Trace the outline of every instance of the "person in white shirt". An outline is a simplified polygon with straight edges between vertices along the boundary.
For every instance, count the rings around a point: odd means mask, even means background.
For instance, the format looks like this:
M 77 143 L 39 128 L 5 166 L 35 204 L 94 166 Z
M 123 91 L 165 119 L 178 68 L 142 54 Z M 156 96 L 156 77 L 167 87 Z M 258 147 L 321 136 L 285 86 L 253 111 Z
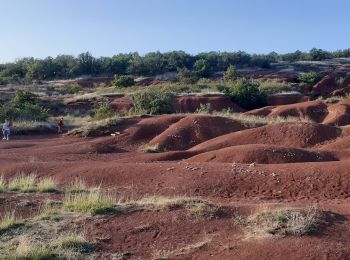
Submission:
M 10 136 L 11 128 L 11 126 L 8 120 L 5 120 L 5 124 L 4 122 L 2 129 L 3 133 L 3 140 L 9 140 Z

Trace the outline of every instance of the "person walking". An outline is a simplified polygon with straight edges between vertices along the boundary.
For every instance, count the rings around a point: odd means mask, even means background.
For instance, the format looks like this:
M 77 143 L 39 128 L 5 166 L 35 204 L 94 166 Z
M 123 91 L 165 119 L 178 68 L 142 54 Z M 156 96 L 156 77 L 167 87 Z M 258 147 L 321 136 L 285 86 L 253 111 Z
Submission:
M 5 140 L 9 141 L 10 138 L 11 126 L 10 122 L 6 119 L 4 124 L 3 125 L 2 129 L 3 135 L 3 140 Z
M 57 126 L 58 130 L 58 134 L 61 134 L 63 131 L 63 125 L 64 127 L 63 121 L 63 117 L 61 117 L 58 121 Z

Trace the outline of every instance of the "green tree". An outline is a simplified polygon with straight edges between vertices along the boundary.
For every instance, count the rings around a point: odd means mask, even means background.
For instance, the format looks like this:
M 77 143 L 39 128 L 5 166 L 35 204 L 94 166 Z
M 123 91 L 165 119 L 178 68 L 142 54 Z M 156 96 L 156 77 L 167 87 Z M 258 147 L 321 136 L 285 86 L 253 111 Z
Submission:
M 210 66 L 209 62 L 205 59 L 199 59 L 194 63 L 193 68 L 196 73 L 199 77 L 208 77 L 210 74 Z
M 237 72 L 235 67 L 232 65 L 230 65 L 226 71 L 224 75 L 224 80 L 227 81 L 234 81 L 240 77 L 240 76 Z

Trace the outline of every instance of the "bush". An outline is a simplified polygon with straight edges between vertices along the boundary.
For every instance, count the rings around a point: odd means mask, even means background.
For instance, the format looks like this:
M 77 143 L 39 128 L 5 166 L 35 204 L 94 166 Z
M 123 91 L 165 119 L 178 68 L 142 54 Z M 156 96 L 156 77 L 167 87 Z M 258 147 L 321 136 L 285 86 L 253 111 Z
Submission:
M 118 77 L 116 75 L 115 78 L 113 82 L 113 85 L 116 87 L 121 88 L 133 86 L 135 83 L 134 78 L 132 76 L 126 75 L 122 75 Z
M 301 83 L 302 82 L 310 84 L 314 84 L 318 82 L 321 78 L 320 74 L 316 72 L 307 72 L 309 73 L 304 73 L 300 75 L 299 75 L 298 79 Z
M 266 105 L 266 95 L 260 91 L 257 84 L 252 82 L 245 79 L 240 79 L 228 85 L 223 87 L 222 91 L 228 96 L 230 96 L 233 101 L 234 102 L 243 108 L 248 109 L 253 109 L 261 107 Z
M 178 81 L 180 81 L 182 83 L 189 84 L 193 84 L 197 82 L 199 78 L 197 74 L 191 71 L 186 68 L 183 68 L 178 70 L 177 77 Z
M 106 119 L 111 117 L 115 116 L 116 113 L 115 112 L 108 103 L 102 103 L 95 111 L 94 118 L 98 120 Z
M 132 95 L 133 108 L 134 112 L 144 113 L 153 115 L 154 114 L 164 114 L 173 112 L 172 103 L 174 95 L 172 92 L 165 90 L 158 90 L 150 89 L 146 90 L 140 91 Z
M 227 81 L 233 81 L 239 78 L 240 76 L 237 72 L 235 67 L 232 65 L 230 65 L 226 71 L 224 75 L 224 80 Z
M 38 105 L 38 99 L 36 95 L 30 92 L 26 91 L 17 91 L 15 97 L 10 101 L 5 103 L 0 106 L 0 120 L 2 121 L 7 118 L 13 120 L 24 120 L 45 121 L 49 117 L 48 110 Z

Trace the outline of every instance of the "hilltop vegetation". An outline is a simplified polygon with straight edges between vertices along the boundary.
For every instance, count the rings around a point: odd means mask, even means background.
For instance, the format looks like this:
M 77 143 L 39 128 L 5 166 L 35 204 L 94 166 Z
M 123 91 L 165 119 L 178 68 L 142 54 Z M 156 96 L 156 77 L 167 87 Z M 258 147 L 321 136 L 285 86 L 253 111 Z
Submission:
M 307 52 L 298 51 L 285 54 L 278 54 L 274 52 L 262 55 L 254 54 L 249 54 L 243 51 L 233 52 L 212 52 L 200 53 L 196 55 L 191 55 L 181 51 L 175 51 L 163 53 L 157 52 L 151 52 L 142 56 L 137 53 L 122 54 L 118 54 L 111 57 L 94 57 L 88 52 L 80 54 L 76 57 L 69 55 L 59 55 L 55 58 L 49 57 L 42 59 L 36 59 L 32 57 L 19 59 L 14 62 L 5 64 L 0 64 L 0 84 L 19 83 L 31 83 L 45 80 L 74 78 L 83 75 L 97 75 L 101 74 L 149 76 L 160 74 L 167 72 L 175 72 L 179 71 L 180 76 L 184 82 L 191 83 L 199 78 L 207 77 L 213 73 L 219 71 L 225 71 L 231 64 L 237 68 L 254 67 L 268 68 L 272 62 L 286 61 L 291 62 L 304 60 L 313 61 L 318 61 L 331 58 L 350 57 L 350 49 L 341 50 L 333 52 L 330 52 L 315 48 Z

